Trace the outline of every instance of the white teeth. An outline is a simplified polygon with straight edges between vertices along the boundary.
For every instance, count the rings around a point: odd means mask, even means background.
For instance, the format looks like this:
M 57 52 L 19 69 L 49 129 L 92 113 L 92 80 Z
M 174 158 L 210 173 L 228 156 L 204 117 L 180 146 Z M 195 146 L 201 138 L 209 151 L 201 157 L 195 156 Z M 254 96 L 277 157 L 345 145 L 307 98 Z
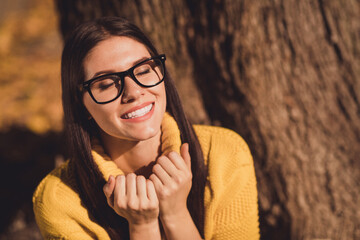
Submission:
M 143 116 L 146 114 L 152 109 L 153 105 L 154 104 L 150 104 L 145 107 L 129 113 L 125 114 L 124 117 L 125 119 L 129 119 Z

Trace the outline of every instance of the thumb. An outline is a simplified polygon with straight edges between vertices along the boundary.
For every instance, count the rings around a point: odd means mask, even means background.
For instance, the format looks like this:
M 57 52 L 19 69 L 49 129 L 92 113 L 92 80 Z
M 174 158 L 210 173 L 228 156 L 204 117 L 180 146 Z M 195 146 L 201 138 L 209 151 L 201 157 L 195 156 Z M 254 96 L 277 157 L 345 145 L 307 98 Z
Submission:
M 111 174 L 108 181 L 103 187 L 103 190 L 105 195 L 106 195 L 107 198 L 110 198 L 113 193 L 115 185 L 114 177 Z
M 186 164 L 190 171 L 191 169 L 191 157 L 189 153 L 189 144 L 187 143 L 183 143 L 185 144 L 182 144 L 180 151 L 181 156 L 184 160 Z

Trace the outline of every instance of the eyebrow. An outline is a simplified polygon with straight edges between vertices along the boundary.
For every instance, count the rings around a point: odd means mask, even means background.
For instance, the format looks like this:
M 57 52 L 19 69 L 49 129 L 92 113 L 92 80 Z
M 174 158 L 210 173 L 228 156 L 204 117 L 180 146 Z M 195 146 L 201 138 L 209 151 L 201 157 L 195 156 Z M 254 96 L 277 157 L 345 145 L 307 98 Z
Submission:
M 106 74 L 115 73 L 114 71 L 108 70 L 104 70 L 102 71 L 97 72 L 89 79 L 92 79 L 99 76 Z M 143 61 L 148 59 L 152 57 L 152 56 L 148 57 L 143 57 L 133 62 L 132 67 Z M 129 70 L 131 68 L 130 66 Z

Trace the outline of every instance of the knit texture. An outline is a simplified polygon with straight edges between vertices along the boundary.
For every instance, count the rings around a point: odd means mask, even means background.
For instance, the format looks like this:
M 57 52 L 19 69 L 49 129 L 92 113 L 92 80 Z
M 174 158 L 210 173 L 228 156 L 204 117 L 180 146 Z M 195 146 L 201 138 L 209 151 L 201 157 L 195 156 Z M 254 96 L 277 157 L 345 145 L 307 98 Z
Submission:
M 244 140 L 237 134 L 230 130 L 218 127 L 194 125 L 194 129 L 199 139 L 208 171 L 207 182 L 204 199 L 205 207 L 205 239 L 220 240 L 243 240 L 259 239 L 258 211 L 256 181 L 252 158 L 248 147 Z M 106 231 L 99 225 L 90 219 L 86 208 L 81 204 L 81 200 L 76 190 L 75 180 L 67 162 L 46 176 L 39 185 L 33 195 L 33 204 L 36 221 L 44 238 L 49 239 L 110 239 Z M 175 121 L 169 114 L 165 114 L 162 124 L 162 152 L 167 153 L 171 151 L 179 152 L 181 143 L 179 130 Z M 124 174 L 106 154 L 99 142 L 94 141 L 92 153 L 94 159 L 106 181 L 110 175 Z

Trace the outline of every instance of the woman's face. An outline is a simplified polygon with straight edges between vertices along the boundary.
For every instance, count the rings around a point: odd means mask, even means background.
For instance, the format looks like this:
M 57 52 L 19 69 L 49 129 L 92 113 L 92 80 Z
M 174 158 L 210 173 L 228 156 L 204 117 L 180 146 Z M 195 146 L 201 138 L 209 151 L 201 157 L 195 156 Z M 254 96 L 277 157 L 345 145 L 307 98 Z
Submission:
M 161 123 L 166 107 L 166 96 L 164 82 L 154 87 L 146 88 L 139 86 L 127 75 L 124 82 L 124 88 L 121 96 L 114 101 L 106 104 L 98 104 L 94 102 L 88 92 L 84 93 L 83 100 L 85 107 L 96 122 L 104 134 L 125 140 L 134 141 L 138 141 L 147 140 L 161 134 L 160 129 Z M 141 60 L 151 57 L 150 53 L 143 44 L 130 38 L 114 36 L 97 44 L 90 52 L 84 61 L 85 81 L 103 73 L 121 72 L 127 70 Z

